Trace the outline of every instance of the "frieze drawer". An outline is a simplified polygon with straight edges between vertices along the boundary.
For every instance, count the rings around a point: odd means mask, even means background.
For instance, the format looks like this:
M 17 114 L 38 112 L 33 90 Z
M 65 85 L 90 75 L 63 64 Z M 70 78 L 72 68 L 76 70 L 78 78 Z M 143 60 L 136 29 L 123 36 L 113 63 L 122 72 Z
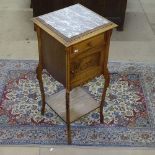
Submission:
M 73 46 L 73 51 L 72 49 L 71 55 L 73 56 L 85 51 L 89 50 L 93 48 L 100 47 L 102 48 L 103 47 L 105 43 L 104 38 L 104 34 L 99 34 L 101 35 L 98 35 L 89 39 L 86 40 L 80 43 L 76 44 Z

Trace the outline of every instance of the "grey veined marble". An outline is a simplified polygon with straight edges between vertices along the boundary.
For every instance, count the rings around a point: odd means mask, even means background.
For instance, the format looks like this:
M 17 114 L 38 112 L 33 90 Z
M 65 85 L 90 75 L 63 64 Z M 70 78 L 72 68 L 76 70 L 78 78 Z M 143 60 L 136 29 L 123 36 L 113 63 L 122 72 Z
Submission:
M 40 16 L 39 15 L 39 19 L 43 20 L 44 22 L 50 26 L 55 29 L 66 37 L 70 39 L 71 38 L 86 32 L 98 27 L 106 25 L 110 23 L 108 20 L 100 16 L 88 9 L 79 4 L 76 4 L 69 7 L 56 11 Z

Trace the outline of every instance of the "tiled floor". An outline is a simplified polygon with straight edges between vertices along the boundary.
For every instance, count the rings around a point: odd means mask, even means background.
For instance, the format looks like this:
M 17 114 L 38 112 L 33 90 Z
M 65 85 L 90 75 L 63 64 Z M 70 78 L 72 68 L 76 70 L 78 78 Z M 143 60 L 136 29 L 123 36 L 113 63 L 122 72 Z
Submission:
M 128 0 L 128 4 L 127 8 L 125 25 L 123 32 L 118 32 L 114 30 L 111 43 L 110 52 L 110 60 L 119 61 L 136 61 L 151 62 L 155 63 L 155 4 L 155 0 Z M 0 0 L 0 59 L 38 59 L 37 48 L 37 43 L 35 34 L 33 30 L 33 25 L 31 20 L 32 16 L 32 11 L 29 7 L 30 3 L 30 0 Z M 45 147 L 41 146 L 19 147 L 15 147 L 0 146 L 0 155 L 40 155 L 53 155 L 61 155 L 65 154 L 70 155 L 74 154 L 77 155 L 102 155 L 100 154 L 115 155 L 119 154 L 122 155 L 141 155 L 145 154 L 150 155 L 155 155 L 155 148 L 108 148 L 82 147 L 60 146 L 55 146 L 51 150 L 52 146 Z

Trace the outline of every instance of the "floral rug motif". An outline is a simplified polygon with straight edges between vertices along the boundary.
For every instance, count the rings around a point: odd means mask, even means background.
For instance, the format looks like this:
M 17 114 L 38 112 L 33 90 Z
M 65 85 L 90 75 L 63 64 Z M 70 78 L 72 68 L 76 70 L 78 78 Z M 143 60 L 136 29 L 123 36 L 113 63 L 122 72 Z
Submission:
M 99 109 L 96 110 L 82 117 L 78 120 L 72 123 L 72 133 L 73 145 L 114 146 L 138 146 L 155 147 L 155 65 L 151 64 L 136 63 L 110 62 L 109 64 L 110 78 L 110 85 L 107 92 L 103 113 L 104 115 L 104 123 L 100 125 L 99 118 Z M 39 85 L 36 75 L 35 70 L 38 62 L 25 60 L 21 61 L 15 60 L 0 60 L 0 144 L 29 144 L 44 144 L 48 145 L 59 144 L 67 144 L 66 131 L 66 125 L 62 119 L 53 111 L 51 107 L 46 104 L 46 111 L 43 117 L 40 112 L 41 108 L 41 99 Z M 104 84 L 104 78 L 101 76 L 94 79 L 81 88 L 93 97 L 98 102 L 100 102 L 102 92 Z M 63 85 L 57 81 L 44 70 L 43 77 L 45 92 L 47 97 L 52 95 L 64 89 Z

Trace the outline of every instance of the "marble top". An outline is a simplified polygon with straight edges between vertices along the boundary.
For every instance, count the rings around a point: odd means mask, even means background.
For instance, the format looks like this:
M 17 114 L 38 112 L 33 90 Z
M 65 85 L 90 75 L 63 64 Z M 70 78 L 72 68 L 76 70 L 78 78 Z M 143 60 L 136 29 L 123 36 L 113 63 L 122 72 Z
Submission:
M 49 13 L 38 17 L 38 19 L 48 25 L 48 27 L 53 29 L 57 32 L 59 33 L 66 38 L 71 39 L 82 34 L 84 34 L 93 30 L 97 28 L 103 27 L 111 23 L 110 21 L 104 18 L 90 10 L 79 4 L 75 4 L 66 8 Z

